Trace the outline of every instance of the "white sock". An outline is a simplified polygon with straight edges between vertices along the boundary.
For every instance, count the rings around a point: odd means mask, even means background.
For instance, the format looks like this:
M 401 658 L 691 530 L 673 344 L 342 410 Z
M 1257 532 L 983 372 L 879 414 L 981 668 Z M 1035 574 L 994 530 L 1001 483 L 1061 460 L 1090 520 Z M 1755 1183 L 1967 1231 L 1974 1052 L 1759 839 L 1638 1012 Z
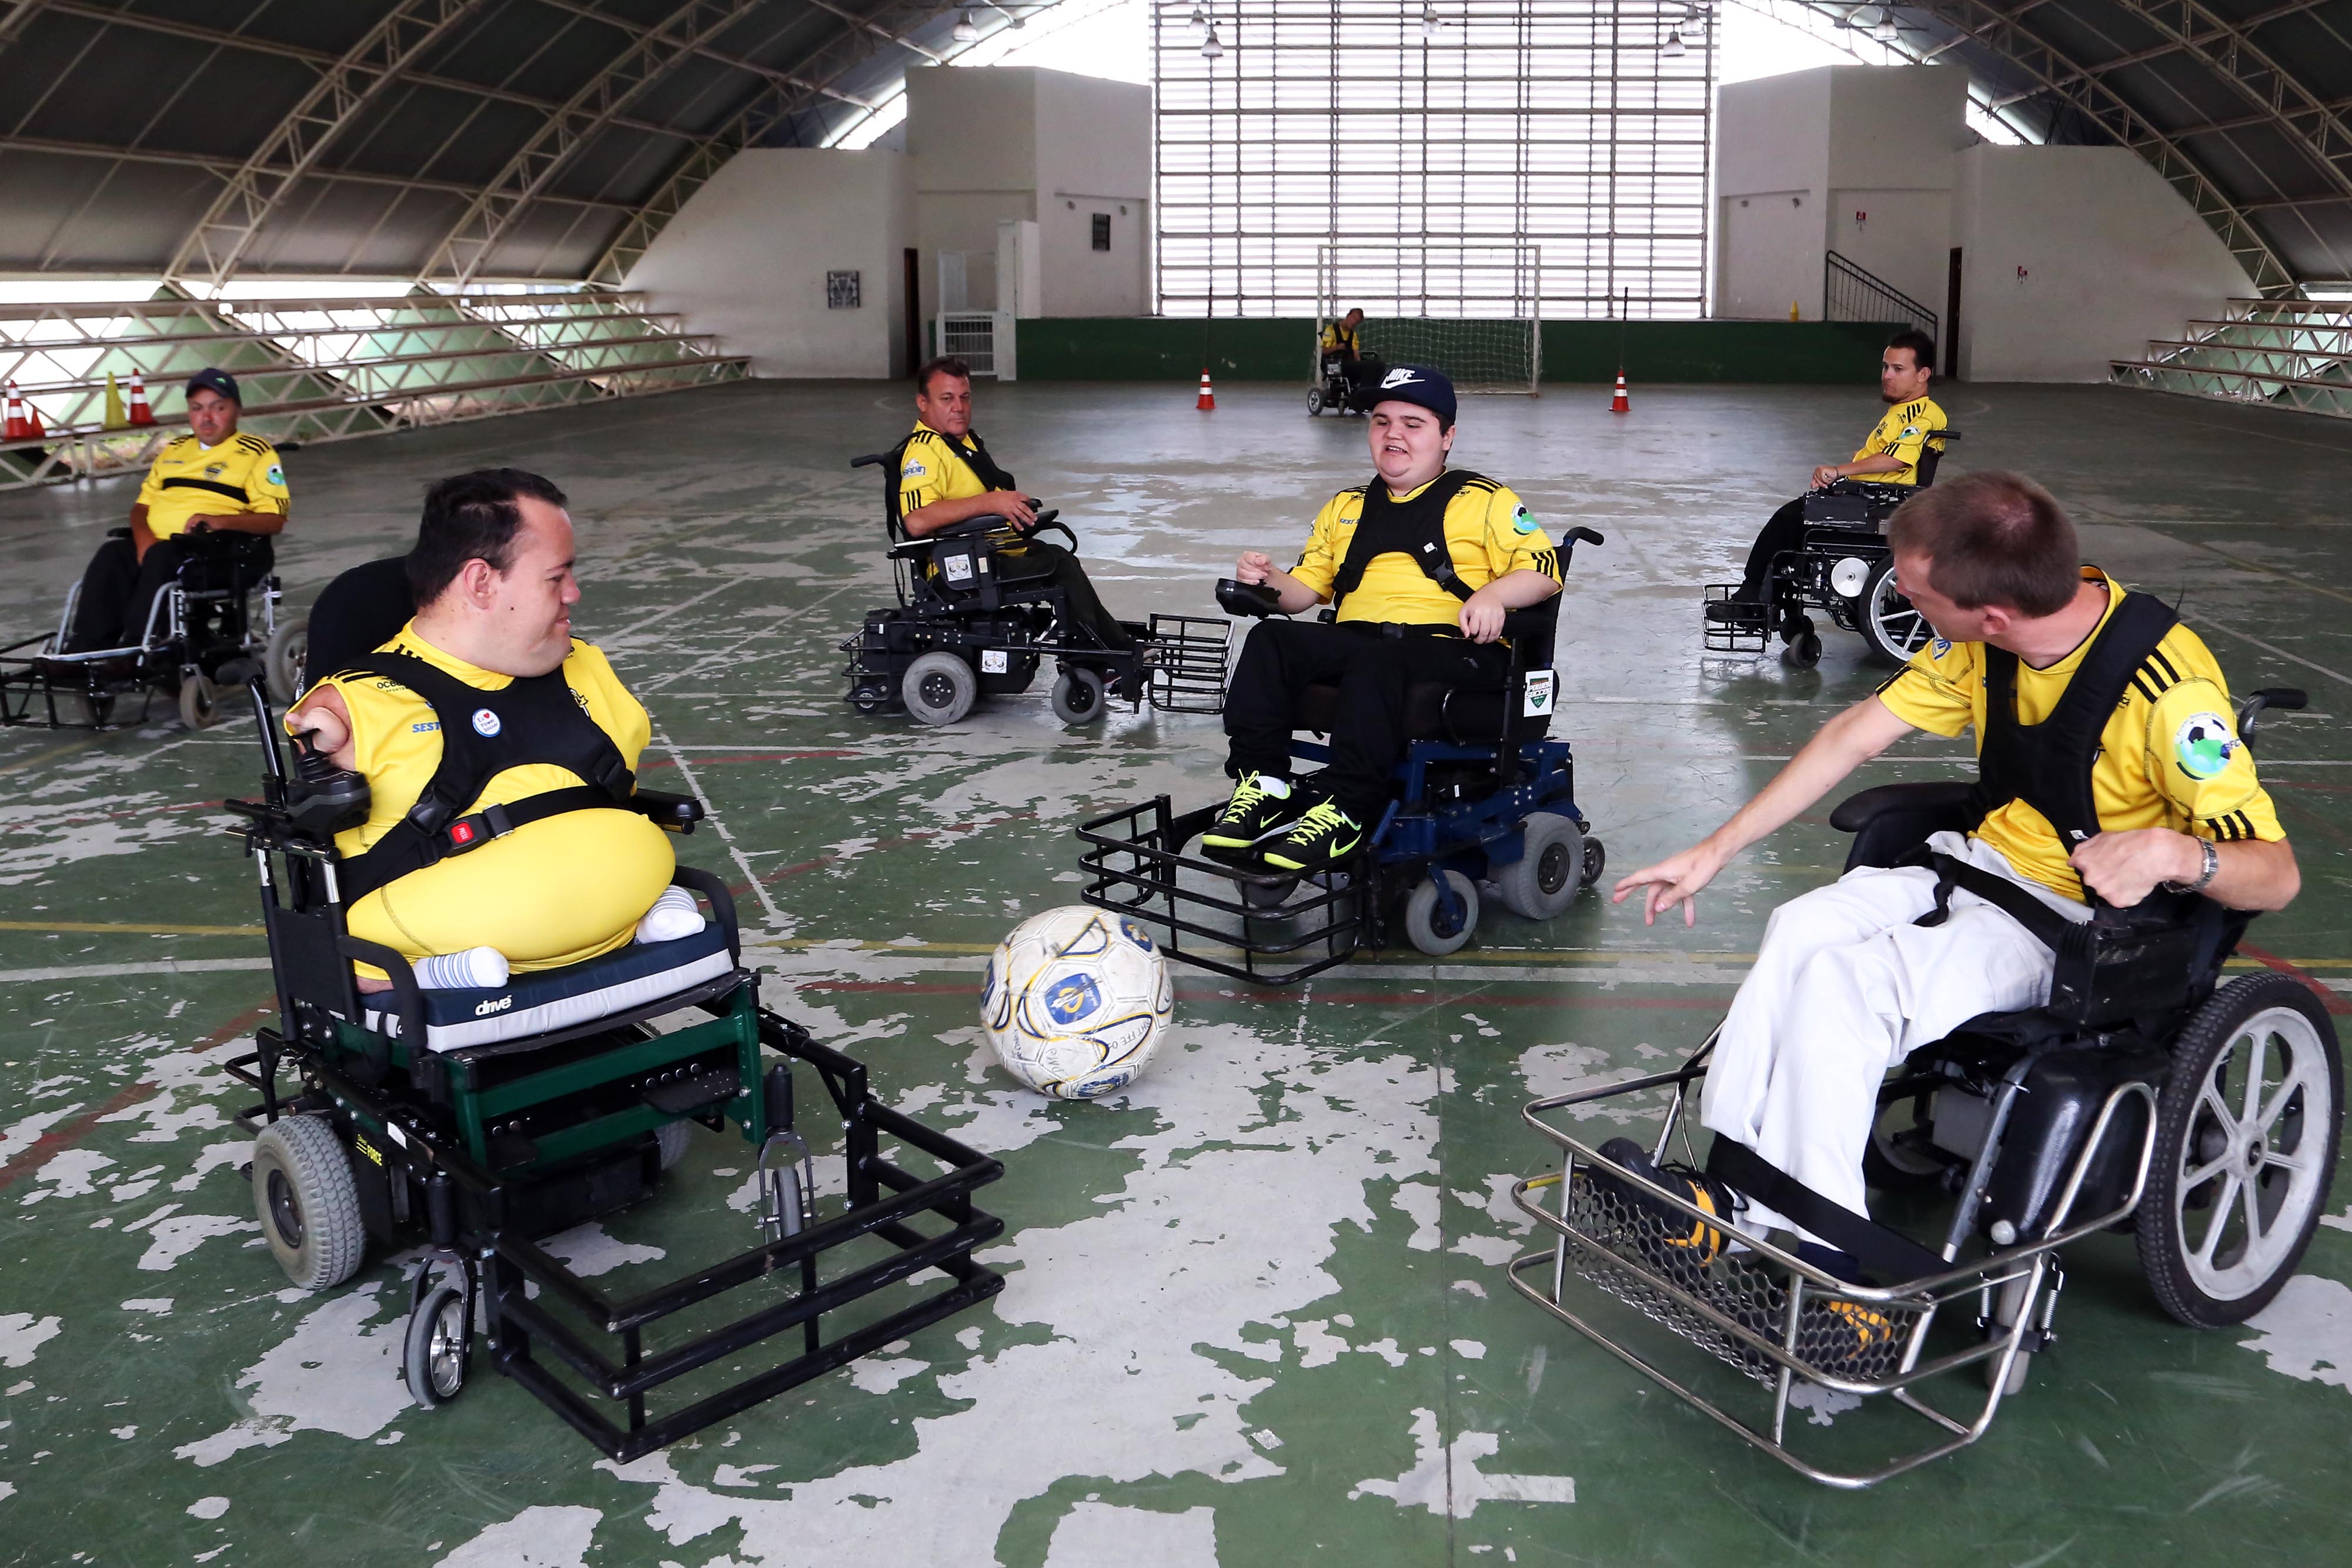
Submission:
M 1270 797 L 1279 800 L 1288 800 L 1292 792 L 1292 785 L 1289 779 L 1282 776 L 1261 772 L 1252 774 L 1258 788 Z
M 692 895 L 687 889 L 674 885 L 667 888 L 637 924 L 635 939 L 642 943 L 658 943 L 676 940 L 695 935 L 702 930 L 705 923 Z
M 427 989 L 486 989 L 505 986 L 510 975 L 508 958 L 492 946 L 482 946 L 452 954 L 428 956 L 414 963 L 412 968 L 420 988 Z

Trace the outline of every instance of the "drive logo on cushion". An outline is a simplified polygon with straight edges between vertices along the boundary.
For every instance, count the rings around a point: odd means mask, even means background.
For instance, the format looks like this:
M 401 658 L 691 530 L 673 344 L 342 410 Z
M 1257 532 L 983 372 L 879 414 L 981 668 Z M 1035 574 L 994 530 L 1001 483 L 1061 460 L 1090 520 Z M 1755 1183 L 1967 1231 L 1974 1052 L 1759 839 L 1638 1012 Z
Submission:
M 483 1018 L 505 1011 L 511 1008 L 513 1001 L 512 996 L 509 995 L 478 1003 L 474 1011 L 475 1018 Z
M 472 727 L 483 737 L 494 737 L 500 733 L 502 727 L 501 720 L 494 711 L 486 707 L 476 710 L 471 718 Z

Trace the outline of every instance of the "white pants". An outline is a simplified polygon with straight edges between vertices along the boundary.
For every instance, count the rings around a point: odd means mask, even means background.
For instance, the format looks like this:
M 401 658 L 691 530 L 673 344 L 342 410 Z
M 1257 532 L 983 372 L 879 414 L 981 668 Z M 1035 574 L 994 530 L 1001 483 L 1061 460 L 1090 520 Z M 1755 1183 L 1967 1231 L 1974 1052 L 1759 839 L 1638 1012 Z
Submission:
M 1925 868 L 1861 869 L 1781 905 L 1769 918 L 1757 962 L 1737 995 L 1719 1035 L 1704 1085 L 1702 1124 L 1747 1145 L 1807 1187 L 1858 1214 L 1866 1214 L 1862 1162 L 1882 1082 L 1905 1057 L 1980 1013 L 2037 1008 L 2047 1001 L 2053 967 L 2052 952 L 2009 914 L 1956 888 L 1946 922 L 1928 928 L 1910 924 L 1934 907 L 1935 873 Z M 2021 884 L 2070 919 L 2087 919 L 2089 910 L 2019 876 L 1996 849 L 1947 831 L 1929 840 L 1931 847 Z M 1797 1228 L 1769 1209 L 1751 1204 L 1739 1217 L 1742 1229 Z

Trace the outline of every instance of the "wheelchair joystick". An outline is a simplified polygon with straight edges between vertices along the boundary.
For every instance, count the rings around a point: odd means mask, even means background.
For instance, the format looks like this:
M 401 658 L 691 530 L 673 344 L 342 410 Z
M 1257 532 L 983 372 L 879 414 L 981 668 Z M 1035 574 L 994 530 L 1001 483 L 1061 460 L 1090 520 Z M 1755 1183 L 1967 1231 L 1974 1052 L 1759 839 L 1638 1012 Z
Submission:
M 1217 583 L 1215 592 L 1217 602 L 1228 614 L 1242 618 L 1265 618 L 1281 613 L 1279 592 L 1265 583 L 1246 584 L 1234 579 L 1221 579 Z
M 363 775 L 336 767 L 330 758 L 313 749 L 307 731 L 293 736 L 294 775 L 286 781 L 288 816 L 298 832 L 320 843 L 331 842 L 336 834 L 365 822 L 372 800 L 370 787 Z

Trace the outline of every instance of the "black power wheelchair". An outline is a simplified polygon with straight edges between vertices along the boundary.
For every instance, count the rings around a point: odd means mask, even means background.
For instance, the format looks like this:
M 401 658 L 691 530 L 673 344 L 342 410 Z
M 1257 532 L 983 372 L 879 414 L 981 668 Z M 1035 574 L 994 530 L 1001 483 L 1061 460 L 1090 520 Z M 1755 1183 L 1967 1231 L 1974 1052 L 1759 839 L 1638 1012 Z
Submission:
M 1360 414 L 1368 412 L 1376 401 L 1384 366 L 1376 357 L 1361 356 L 1355 361 L 1360 368 L 1353 379 L 1348 374 L 1349 358 L 1339 350 L 1318 350 L 1316 382 L 1310 387 L 1307 397 L 1307 413 L 1314 417 L 1328 410 L 1345 414 Z
M 2288 1281 L 2326 1207 L 2337 1155 L 2344 1095 L 2339 1042 L 2328 1012 L 2308 986 L 2285 973 L 2222 974 L 2251 917 L 2200 897 L 2158 893 L 2133 910 L 2101 909 L 2058 949 L 2050 1004 L 2026 1012 L 1984 1014 L 1911 1054 L 1883 1086 L 1864 1166 L 1876 1209 L 1905 1221 L 1903 1230 L 1839 1211 L 1727 1139 L 1717 1138 L 1706 1168 L 1853 1254 L 1880 1283 L 1862 1286 L 1830 1275 L 1780 1245 L 1755 1240 L 1743 1257 L 1686 1244 L 1709 1216 L 1598 1147 L 1574 1119 L 1606 1114 L 1616 1127 L 1655 1117 L 1648 1159 L 1696 1161 L 1691 1126 L 1716 1035 L 1679 1069 L 1529 1103 L 1524 1120 L 1560 1151 L 1559 1171 L 1516 1184 L 1515 1200 L 1552 1239 L 1509 1265 L 1518 1292 L 1808 1478 L 1843 1489 L 1867 1486 L 1974 1443 L 2026 1379 L 2029 1357 L 2053 1345 L 2061 1251 L 2105 1230 L 2128 1231 L 2158 1304 L 2191 1327 L 2231 1327 L 2262 1310 Z M 1831 822 L 1854 836 L 1846 866 L 1902 864 L 1931 833 L 1965 825 L 1966 783 L 1882 785 L 1845 799 Z M 1788 1421 L 1792 1395 L 1809 1387 L 1851 1396 L 1885 1396 L 1930 1424 L 1925 1448 L 1840 1442 L 1830 1458 L 1801 1456 Z M 1771 1390 L 1767 1420 L 1743 1419 L 1701 1385 L 1711 1358 Z M 2300 691 L 2257 691 L 2242 708 L 2241 733 L 2251 745 L 2261 710 L 2302 708 Z M 1858 1344 L 1851 1325 L 1864 1313 L 1878 1323 Z M 1978 1380 L 1974 1396 L 1955 1393 L 1958 1373 Z
M 186 536 L 188 552 L 174 580 L 154 597 L 139 640 L 117 648 L 63 653 L 82 591 L 79 580 L 68 593 L 56 630 L 0 649 L 0 725 L 100 729 L 113 727 L 121 700 L 136 695 L 140 706 L 130 723 L 142 723 L 157 693 L 175 693 L 179 717 L 191 730 L 207 727 L 217 716 L 221 691 L 258 674 L 277 701 L 290 702 L 300 687 L 307 622 L 280 615 L 281 590 L 269 568 L 269 540 L 222 529 Z M 128 539 L 125 528 L 110 530 L 109 539 Z
M 1573 757 L 1569 742 L 1547 737 L 1559 693 L 1552 653 L 1561 594 L 1506 618 L 1512 659 L 1504 686 L 1487 691 L 1420 683 L 1407 689 L 1407 754 L 1395 770 L 1393 797 L 1359 850 L 1330 869 L 1302 877 L 1233 866 L 1185 852 L 1221 811 L 1222 800 L 1178 815 L 1165 794 L 1081 823 L 1083 900 L 1161 929 L 1169 956 L 1237 979 L 1287 986 L 1402 937 L 1424 955 L 1447 956 L 1471 940 L 1486 896 L 1528 921 L 1550 920 L 1602 874 L 1606 851 L 1573 800 Z M 1281 612 L 1272 591 L 1226 579 L 1217 585 L 1218 601 L 1232 615 L 1260 618 Z M 1339 689 L 1319 684 L 1302 693 L 1294 719 L 1297 730 L 1328 735 Z M 1291 752 L 1304 763 L 1328 763 L 1328 745 L 1295 737 Z M 1559 547 L 1564 572 L 1576 543 L 1605 543 L 1597 531 L 1571 528 Z
M 1916 486 L 1847 478 L 1808 493 L 1802 499 L 1805 530 L 1801 544 L 1776 556 L 1769 571 L 1767 612 L 1761 619 L 1704 622 L 1706 648 L 1711 652 L 1760 653 L 1776 633 L 1783 643 L 1782 660 L 1797 668 L 1818 664 L 1823 646 L 1808 609 L 1820 609 L 1840 628 L 1860 634 L 1872 660 L 1900 666 L 1934 635 L 1928 622 L 1896 589 L 1893 559 L 1885 538 L 1887 520 L 1905 500 L 1933 484 L 1945 443 L 1959 439 L 1958 431 L 1943 430 L 1924 447 Z M 1739 584 L 1708 584 L 1705 595 L 1709 604 L 1732 601 Z
M 370 1246 L 415 1252 L 402 1373 L 411 1396 L 429 1409 L 455 1397 L 467 1380 L 478 1330 L 494 1363 L 608 1456 L 625 1462 L 734 1415 L 997 1293 L 1003 1280 L 971 1257 L 1003 1228 L 971 1201 L 1001 1165 L 877 1102 L 863 1066 L 759 1003 L 759 977 L 743 965 L 732 897 L 717 876 L 680 865 L 672 881 L 701 897 L 712 916 L 698 935 L 532 974 L 491 990 L 423 990 L 398 952 L 350 936 L 338 887 L 335 832 L 366 817 L 367 784 L 297 745 L 289 768 L 265 691 L 252 687 L 267 765 L 261 800 L 226 802 L 258 869 L 278 1016 L 227 1070 L 261 1096 L 239 1119 L 258 1128 L 250 1172 L 267 1246 L 298 1288 L 324 1291 L 352 1277 Z M 732 1124 L 757 1153 L 761 1244 L 625 1300 L 609 1298 L 545 1249 L 548 1237 L 646 1199 L 687 1152 L 696 1123 L 719 1133 Z M 794 1073 L 812 1070 L 840 1118 L 846 1199 L 819 1198 L 810 1137 L 795 1128 Z M 638 790 L 631 804 L 667 831 L 688 833 L 705 812 L 694 798 Z M 360 992 L 353 960 L 381 967 L 391 990 Z M 797 1331 L 796 1354 L 752 1357 L 762 1342 Z M 750 1310 L 730 1319 L 720 1299 L 734 1291 Z M 657 1030 L 654 1021 L 684 1012 L 702 1018 Z
M 980 696 L 1016 695 L 1028 690 L 1044 657 L 1056 661 L 1052 709 L 1064 725 L 1086 726 L 1101 720 L 1114 696 L 1165 711 L 1214 714 L 1222 710 L 1231 625 L 1221 619 L 1153 614 L 1148 622 L 1119 622 L 1134 643 L 1129 650 L 1109 649 L 1071 620 L 1062 591 L 1021 574 L 1020 541 L 1045 530 L 1060 532 L 1076 551 L 1076 538 L 1049 507 L 1023 531 L 1001 516 L 982 516 L 918 538 L 906 534 L 896 484 L 904 442 L 888 452 L 856 457 L 852 467 L 883 467 L 887 528 L 898 606 L 868 612 L 861 630 L 839 645 L 849 655 L 847 702 L 868 716 L 898 707 L 927 726 L 946 726 L 965 717 Z

